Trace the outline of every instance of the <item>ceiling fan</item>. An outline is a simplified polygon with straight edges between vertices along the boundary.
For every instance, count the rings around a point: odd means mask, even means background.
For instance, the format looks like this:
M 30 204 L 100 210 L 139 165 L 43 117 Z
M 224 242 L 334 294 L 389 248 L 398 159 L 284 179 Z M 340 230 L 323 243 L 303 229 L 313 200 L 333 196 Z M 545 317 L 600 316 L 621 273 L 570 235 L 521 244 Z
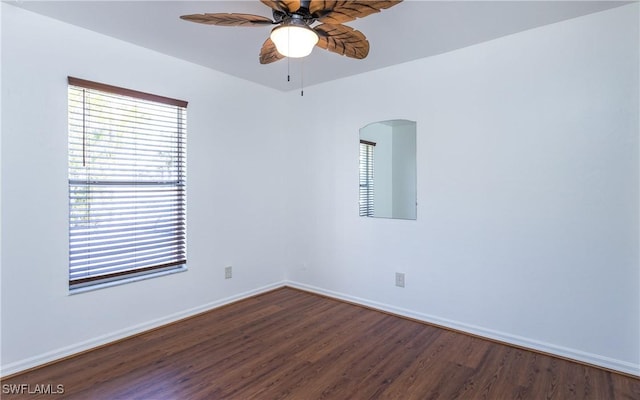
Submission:
M 304 57 L 310 54 L 314 45 L 338 54 L 357 59 L 364 59 L 369 54 L 369 42 L 361 32 L 342 24 L 380 11 L 400 3 L 403 0 L 377 1 L 338 1 L 300 0 L 259 0 L 272 9 L 273 19 L 258 15 L 235 13 L 212 13 L 185 15 L 179 17 L 184 20 L 205 24 L 223 26 L 256 26 L 277 25 L 262 46 L 259 57 L 260 64 L 269 64 L 285 57 Z M 313 26 L 317 22 L 321 23 Z

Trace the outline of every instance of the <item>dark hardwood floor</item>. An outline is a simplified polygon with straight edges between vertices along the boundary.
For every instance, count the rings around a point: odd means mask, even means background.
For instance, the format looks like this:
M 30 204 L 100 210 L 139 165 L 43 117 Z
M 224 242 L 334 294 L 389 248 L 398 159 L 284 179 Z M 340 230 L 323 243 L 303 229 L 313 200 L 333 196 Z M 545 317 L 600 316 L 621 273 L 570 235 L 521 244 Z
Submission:
M 640 399 L 640 380 L 588 366 L 492 342 L 289 288 L 283 288 L 208 312 L 2 381 L 2 398 L 131 399 L 421 399 Z M 26 384 L 23 395 L 6 394 L 13 385 Z M 40 395 L 26 393 L 59 389 L 63 384 L 64 394 Z

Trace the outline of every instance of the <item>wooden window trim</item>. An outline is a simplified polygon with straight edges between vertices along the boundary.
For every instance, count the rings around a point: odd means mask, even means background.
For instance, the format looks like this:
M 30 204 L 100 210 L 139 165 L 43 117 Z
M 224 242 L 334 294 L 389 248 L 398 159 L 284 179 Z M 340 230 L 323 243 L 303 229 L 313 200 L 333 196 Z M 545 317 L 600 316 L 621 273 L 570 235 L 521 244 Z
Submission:
M 140 99 L 152 101 L 169 105 L 177 106 L 186 108 L 189 102 L 180 100 L 148 93 L 101 83 L 77 78 L 69 76 L 68 79 L 68 84 L 81 87 L 88 89 L 94 89 L 115 94 L 132 97 Z

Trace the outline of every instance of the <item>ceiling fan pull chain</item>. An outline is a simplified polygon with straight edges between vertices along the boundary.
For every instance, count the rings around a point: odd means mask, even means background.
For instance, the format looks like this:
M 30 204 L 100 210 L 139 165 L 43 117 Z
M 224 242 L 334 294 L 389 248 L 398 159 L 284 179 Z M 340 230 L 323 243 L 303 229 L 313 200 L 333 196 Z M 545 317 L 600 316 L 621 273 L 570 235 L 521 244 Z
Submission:
M 301 85 L 301 96 L 304 96 L 304 59 L 302 59 L 300 63 L 300 71 L 301 81 L 300 79 Z
M 287 81 L 290 82 L 290 57 L 286 57 L 287 59 Z M 290 32 L 291 31 L 287 30 L 287 47 L 289 50 L 290 46 Z

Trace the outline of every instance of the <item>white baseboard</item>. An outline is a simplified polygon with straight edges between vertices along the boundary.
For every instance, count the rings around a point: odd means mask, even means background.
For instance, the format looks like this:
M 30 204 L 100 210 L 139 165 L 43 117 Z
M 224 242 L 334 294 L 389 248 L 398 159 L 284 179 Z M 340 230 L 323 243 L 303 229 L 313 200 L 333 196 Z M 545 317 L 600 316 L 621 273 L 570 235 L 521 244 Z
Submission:
M 286 286 L 346 301 L 424 322 L 464 332 L 509 344 L 542 352 L 608 369 L 625 373 L 640 377 L 640 365 L 578 350 L 543 342 L 532 339 L 468 324 L 389 305 L 301 283 L 290 281 L 286 281 Z
M 1 366 L 0 371 L 0 376 L 4 377 L 42 365 L 122 339 L 177 321 L 209 310 L 272 290 L 285 286 L 285 282 L 278 282 L 218 300 L 160 318 L 146 322 L 124 329 L 100 336 L 95 338 L 58 349 L 39 355 Z

